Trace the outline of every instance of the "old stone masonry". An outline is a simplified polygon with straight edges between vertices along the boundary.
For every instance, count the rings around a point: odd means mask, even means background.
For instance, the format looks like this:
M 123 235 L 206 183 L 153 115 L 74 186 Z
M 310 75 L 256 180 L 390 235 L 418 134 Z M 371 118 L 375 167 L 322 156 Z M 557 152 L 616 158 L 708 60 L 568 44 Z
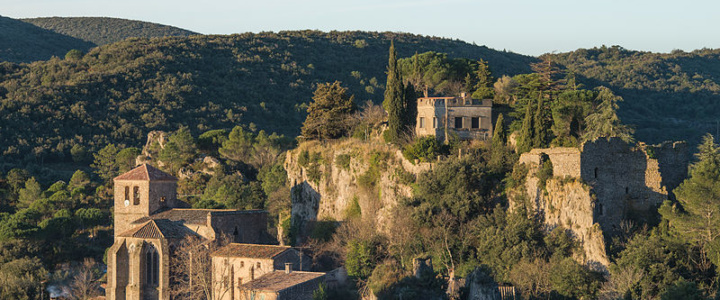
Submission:
M 689 160 L 687 148 L 684 142 L 667 142 L 660 145 L 652 146 L 643 144 L 631 145 L 617 138 L 601 139 L 585 143 L 579 148 L 560 147 L 556 148 L 536 149 L 521 155 L 519 162 L 529 167 L 525 188 L 527 204 L 551 227 L 561 226 L 572 231 L 581 242 L 585 253 L 585 262 L 608 266 L 604 239 L 616 234 L 631 222 L 646 222 L 662 202 L 673 197 L 671 191 L 679 185 L 686 177 Z M 542 184 L 537 174 L 543 164 L 548 159 L 552 165 L 552 176 Z M 521 197 L 516 197 L 510 201 L 513 206 L 521 204 Z

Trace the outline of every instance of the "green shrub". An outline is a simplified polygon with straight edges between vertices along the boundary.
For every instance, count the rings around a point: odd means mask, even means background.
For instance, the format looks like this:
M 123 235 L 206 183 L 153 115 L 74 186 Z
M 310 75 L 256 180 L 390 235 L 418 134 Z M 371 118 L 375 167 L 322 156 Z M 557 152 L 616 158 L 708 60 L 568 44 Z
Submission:
M 345 170 L 350 170 L 350 166 L 351 156 L 348 154 L 340 154 L 335 157 L 335 164 L 339 167 Z
M 406 145 L 403 150 L 403 156 L 411 162 L 417 159 L 421 161 L 428 162 L 433 160 L 439 155 L 447 153 L 447 147 L 436 140 L 435 137 L 429 136 L 427 137 L 422 137 L 417 139 L 411 144 Z

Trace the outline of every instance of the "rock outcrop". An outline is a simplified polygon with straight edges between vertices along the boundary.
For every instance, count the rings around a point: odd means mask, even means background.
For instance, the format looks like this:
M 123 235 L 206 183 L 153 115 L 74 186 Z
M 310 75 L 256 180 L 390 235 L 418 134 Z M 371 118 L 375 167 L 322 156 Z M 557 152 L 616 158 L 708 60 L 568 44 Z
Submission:
M 291 187 L 292 205 L 292 223 L 302 227 L 309 221 L 322 220 L 344 220 L 350 216 L 359 212 L 362 218 L 372 218 L 381 230 L 391 211 L 398 203 L 399 198 L 412 196 L 412 189 L 402 177 L 415 176 L 431 168 L 431 164 L 425 163 L 414 165 L 405 159 L 397 148 L 375 142 L 365 142 L 353 139 L 340 141 L 322 143 L 314 141 L 300 144 L 296 149 L 287 152 L 284 164 Z

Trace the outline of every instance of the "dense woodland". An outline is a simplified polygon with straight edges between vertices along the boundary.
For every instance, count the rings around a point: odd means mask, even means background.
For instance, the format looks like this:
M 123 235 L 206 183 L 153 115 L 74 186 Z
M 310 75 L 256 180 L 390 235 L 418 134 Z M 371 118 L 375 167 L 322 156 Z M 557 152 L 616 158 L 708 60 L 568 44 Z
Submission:
M 418 175 L 399 173 L 395 177 L 414 189 L 412 198 L 399 199 L 390 234 L 377 229 L 358 208 L 348 212 L 347 219 L 319 222 L 301 246 L 312 247 L 316 271 L 345 265 L 352 280 L 349 287 L 316 294 L 317 299 L 352 299 L 371 292 L 383 299 L 446 298 L 447 278 L 461 277 L 516 286 L 524 299 L 707 299 L 718 295 L 717 221 L 703 217 L 720 208 L 720 148 L 706 132 L 713 130 L 718 88 L 714 71 L 719 50 L 654 54 L 607 47 L 533 58 L 445 39 L 397 33 L 297 31 L 274 33 L 154 38 L 133 38 L 94 48 L 73 47 L 46 61 L 28 63 L 0 62 L 0 299 L 36 299 L 43 286 L 69 285 L 78 300 L 97 294 L 105 251 L 112 243 L 111 179 L 133 167 L 139 154 L 150 156 L 150 163 L 180 177 L 179 195 L 195 208 L 262 208 L 270 212 L 270 232 L 282 227 L 286 241 L 294 244 L 299 231 L 290 220 L 290 189 L 282 162 L 284 152 L 301 141 L 317 139 L 325 143 L 349 140 L 359 143 L 390 143 L 412 161 L 437 161 L 437 155 L 445 158 L 431 171 Z M 578 146 L 584 141 L 611 136 L 648 142 L 686 138 L 700 145 L 687 181 L 676 190 L 677 201 L 663 203 L 654 221 L 627 220 L 621 234 L 606 241 L 612 263 L 607 271 L 577 263 L 578 242 L 562 228 L 549 231 L 524 207 L 508 212 L 508 194 L 519 193 L 528 171 L 516 163 L 518 154 L 540 146 Z M 500 115 L 492 141 L 469 143 L 450 138 L 447 144 L 431 138 L 414 138 L 407 129 L 412 123 L 412 100 L 423 93 L 453 95 L 462 91 L 493 100 Z M 372 190 L 389 153 L 372 153 L 369 170 L 360 181 Z M 416 278 L 410 275 L 413 258 L 433 257 L 435 272 Z M 155 129 L 169 132 L 167 139 L 145 145 L 147 134 Z M 389 125 L 385 135 L 376 135 L 385 120 Z M 515 150 L 508 145 L 511 133 L 517 142 Z M 306 163 L 321 159 L 307 152 Z M 552 177 L 545 166 L 538 177 Z M 454 155 L 460 149 L 467 154 L 461 158 Z
M 44 18 L 37 18 L 21 19 L 23 21 L 48 30 L 83 40 L 92 43 L 97 46 L 118 42 L 132 37 L 139 38 L 167 37 L 172 36 L 186 36 L 195 35 L 198 33 L 170 26 L 147 22 L 105 17 L 46 17 Z

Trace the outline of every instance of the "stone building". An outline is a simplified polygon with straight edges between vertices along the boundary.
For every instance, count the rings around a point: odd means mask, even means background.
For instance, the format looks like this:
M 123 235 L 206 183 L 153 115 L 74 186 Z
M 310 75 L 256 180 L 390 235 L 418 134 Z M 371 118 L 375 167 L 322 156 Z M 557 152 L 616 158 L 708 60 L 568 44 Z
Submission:
M 690 157 L 685 142 L 665 143 L 654 146 L 641 144 L 631 145 L 617 138 L 601 139 L 591 142 L 586 142 L 579 148 L 561 147 L 542 149 L 535 149 L 521 155 L 520 162 L 530 167 L 526 182 L 526 190 L 530 206 L 543 218 L 546 224 L 553 226 L 562 226 L 572 231 L 583 244 L 587 260 L 607 265 L 604 238 L 618 233 L 626 220 L 637 222 L 647 221 L 655 213 L 655 209 L 664 201 L 673 197 L 671 191 L 681 183 L 686 176 Z M 543 164 L 543 160 L 549 160 L 552 164 L 552 177 L 541 185 L 536 174 Z
M 305 284 L 306 280 L 319 278 L 326 273 L 306 272 L 293 272 L 295 275 L 278 275 L 282 273 L 289 273 L 293 271 L 302 271 L 309 270 L 310 264 L 310 258 L 303 255 L 296 249 L 288 246 L 262 245 L 235 243 L 231 243 L 212 253 L 213 281 L 221 284 L 214 284 L 216 299 L 229 300 L 256 299 L 262 299 L 263 295 L 258 298 L 248 297 L 250 291 L 260 292 L 268 288 L 267 284 L 283 278 L 282 289 L 276 291 L 285 290 L 299 284 Z M 273 299 L 278 298 L 267 295 L 264 299 Z M 263 287 L 263 289 L 247 289 L 251 286 L 255 288 Z
M 189 209 L 187 204 L 177 199 L 177 179 L 147 164 L 144 164 L 114 179 L 114 243 L 107 251 L 107 282 L 106 293 L 107 299 L 170 299 L 169 290 L 169 270 L 171 247 L 188 236 L 194 236 L 207 240 L 214 240 L 221 235 L 228 235 L 236 243 L 267 243 L 272 241 L 265 230 L 267 222 L 267 212 L 259 210 L 249 210 L 245 211 L 233 210 Z
M 240 292 L 237 299 L 242 300 L 254 300 L 258 299 L 271 300 L 309 300 L 313 299 L 313 294 L 320 284 L 325 281 L 326 273 L 294 271 L 290 265 L 286 270 L 269 273 L 255 280 L 240 286 Z
M 480 100 L 474 99 L 466 93 L 461 93 L 460 97 L 423 97 L 417 99 L 417 115 L 415 132 L 417 136 L 434 136 L 438 139 L 444 139 L 450 135 L 455 134 L 462 139 L 479 139 L 484 140 L 492 137 L 492 100 L 488 99 Z

